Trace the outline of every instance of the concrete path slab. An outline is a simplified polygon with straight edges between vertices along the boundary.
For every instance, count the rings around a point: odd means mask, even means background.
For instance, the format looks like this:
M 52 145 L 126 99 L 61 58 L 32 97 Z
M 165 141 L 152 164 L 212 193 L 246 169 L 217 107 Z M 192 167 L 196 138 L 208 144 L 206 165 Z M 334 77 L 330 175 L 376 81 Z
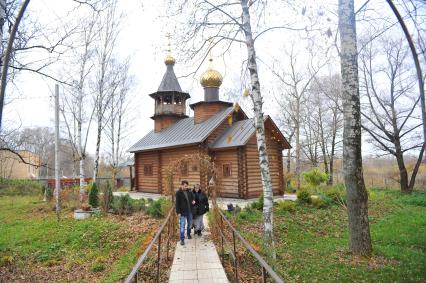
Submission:
M 113 195 L 116 196 L 122 196 L 128 194 L 129 194 L 130 198 L 135 199 L 142 199 L 142 198 L 146 199 L 150 198 L 154 200 L 156 200 L 162 197 L 164 197 L 163 195 L 154 193 L 133 192 L 132 192 L 113 192 Z
M 189 282 L 193 283 L 197 282 L 214 283 L 229 283 L 219 257 L 219 256 L 213 243 L 207 236 L 210 235 L 207 221 L 207 217 L 204 217 L 204 222 L 206 229 L 201 237 L 192 234 L 192 239 L 185 239 L 185 244 L 183 247 L 178 241 L 176 248 L 173 262 L 169 279 L 169 283 L 174 283 Z

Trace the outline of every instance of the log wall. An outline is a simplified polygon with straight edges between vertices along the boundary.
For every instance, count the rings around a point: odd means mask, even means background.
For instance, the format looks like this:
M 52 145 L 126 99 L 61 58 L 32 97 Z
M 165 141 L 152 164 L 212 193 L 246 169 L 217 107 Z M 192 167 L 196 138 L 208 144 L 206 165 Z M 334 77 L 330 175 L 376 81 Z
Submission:
M 245 198 L 257 198 L 263 190 L 259 162 L 259 156 L 258 154 L 256 137 L 257 136 L 253 135 L 246 146 L 247 170 L 247 175 L 248 189 Z M 268 155 L 269 159 L 270 171 L 272 182 L 273 191 L 274 195 L 279 195 L 283 193 L 283 183 L 282 160 L 282 146 L 277 142 L 271 139 L 271 135 L 269 130 L 266 130 L 266 138 Z
M 144 192 L 155 193 L 159 193 L 159 181 L 160 155 L 159 151 L 153 151 L 151 152 L 145 152 L 135 153 L 135 179 L 136 185 L 135 183 L 136 190 Z M 144 166 L 147 165 L 153 165 L 152 176 L 144 176 Z
M 214 152 L 214 159 L 218 172 L 219 178 L 220 178 L 218 186 L 219 192 L 220 197 L 229 197 L 236 198 L 240 197 L 238 187 L 239 189 L 239 183 L 238 179 L 239 175 L 238 150 L 237 148 L 233 148 L 233 149 Z M 231 167 L 231 176 L 227 177 L 223 177 L 223 165 L 228 163 Z

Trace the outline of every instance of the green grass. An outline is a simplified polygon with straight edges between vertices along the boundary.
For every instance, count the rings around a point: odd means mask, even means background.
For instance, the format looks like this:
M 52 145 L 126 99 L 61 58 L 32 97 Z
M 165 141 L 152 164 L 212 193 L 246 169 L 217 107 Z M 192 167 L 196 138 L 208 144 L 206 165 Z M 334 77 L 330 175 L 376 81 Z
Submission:
M 65 272 L 77 275 L 73 278 L 80 278 L 84 281 L 92 281 L 101 277 L 105 273 L 105 281 L 111 282 L 116 281 L 129 272 L 136 261 L 138 249 L 141 243 L 146 237 L 148 233 L 139 233 L 129 236 L 130 224 L 125 221 L 119 221 L 113 217 L 95 217 L 82 221 L 74 220 L 70 211 L 64 211 L 62 219 L 58 222 L 52 208 L 52 204 L 47 205 L 39 201 L 38 197 L 32 196 L 5 196 L 0 198 L 0 277 L 2 277 L 2 264 L 4 269 L 12 264 L 21 274 L 30 274 L 35 270 L 43 270 L 48 273 L 40 275 L 39 279 L 49 275 L 48 269 L 63 265 Z
M 417 192 L 410 196 L 404 195 L 396 191 L 371 191 L 369 205 L 371 234 L 373 243 L 374 253 L 370 260 L 353 258 L 349 252 L 348 247 L 347 214 L 346 210 L 340 206 L 335 205 L 325 209 L 317 209 L 307 205 L 297 205 L 294 212 L 281 211 L 276 208 L 274 212 L 274 231 L 276 243 L 277 261 L 275 268 L 285 281 L 294 282 L 426 282 L 426 207 L 422 204 L 426 197 L 426 192 Z M 241 214 L 233 218 L 239 229 L 248 240 L 258 246 L 262 244 L 261 227 L 261 211 L 252 211 L 250 216 Z

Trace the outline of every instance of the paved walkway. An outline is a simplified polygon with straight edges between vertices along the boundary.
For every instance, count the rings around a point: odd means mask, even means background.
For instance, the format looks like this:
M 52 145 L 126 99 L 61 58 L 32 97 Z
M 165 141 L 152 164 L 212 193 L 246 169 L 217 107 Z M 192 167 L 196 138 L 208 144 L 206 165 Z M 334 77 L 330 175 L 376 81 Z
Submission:
M 209 234 L 207 222 L 207 217 L 204 217 L 204 222 L 207 231 L 204 231 L 202 236 L 193 235 L 191 239 L 185 239 L 185 245 L 181 246 L 179 242 L 177 243 L 173 263 L 171 270 L 169 281 L 171 283 L 189 282 L 193 283 L 197 282 L 208 283 L 229 283 L 224 270 L 221 264 L 219 256 L 212 241 L 205 236 Z

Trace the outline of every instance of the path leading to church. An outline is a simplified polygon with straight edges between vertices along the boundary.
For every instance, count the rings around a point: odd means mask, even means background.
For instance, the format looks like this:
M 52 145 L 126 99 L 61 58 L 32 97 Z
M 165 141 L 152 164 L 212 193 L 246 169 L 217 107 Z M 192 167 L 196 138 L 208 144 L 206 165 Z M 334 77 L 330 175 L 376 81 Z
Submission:
M 170 283 L 176 283 L 180 282 L 191 283 L 199 282 L 208 283 L 228 283 L 228 280 L 213 242 L 209 238 L 209 230 L 207 221 L 207 217 L 204 217 L 204 221 L 206 229 L 201 237 L 193 234 L 192 239 L 185 239 L 185 245 L 181 246 L 179 242 L 176 243 L 176 248 L 172 267 L 169 280 Z

